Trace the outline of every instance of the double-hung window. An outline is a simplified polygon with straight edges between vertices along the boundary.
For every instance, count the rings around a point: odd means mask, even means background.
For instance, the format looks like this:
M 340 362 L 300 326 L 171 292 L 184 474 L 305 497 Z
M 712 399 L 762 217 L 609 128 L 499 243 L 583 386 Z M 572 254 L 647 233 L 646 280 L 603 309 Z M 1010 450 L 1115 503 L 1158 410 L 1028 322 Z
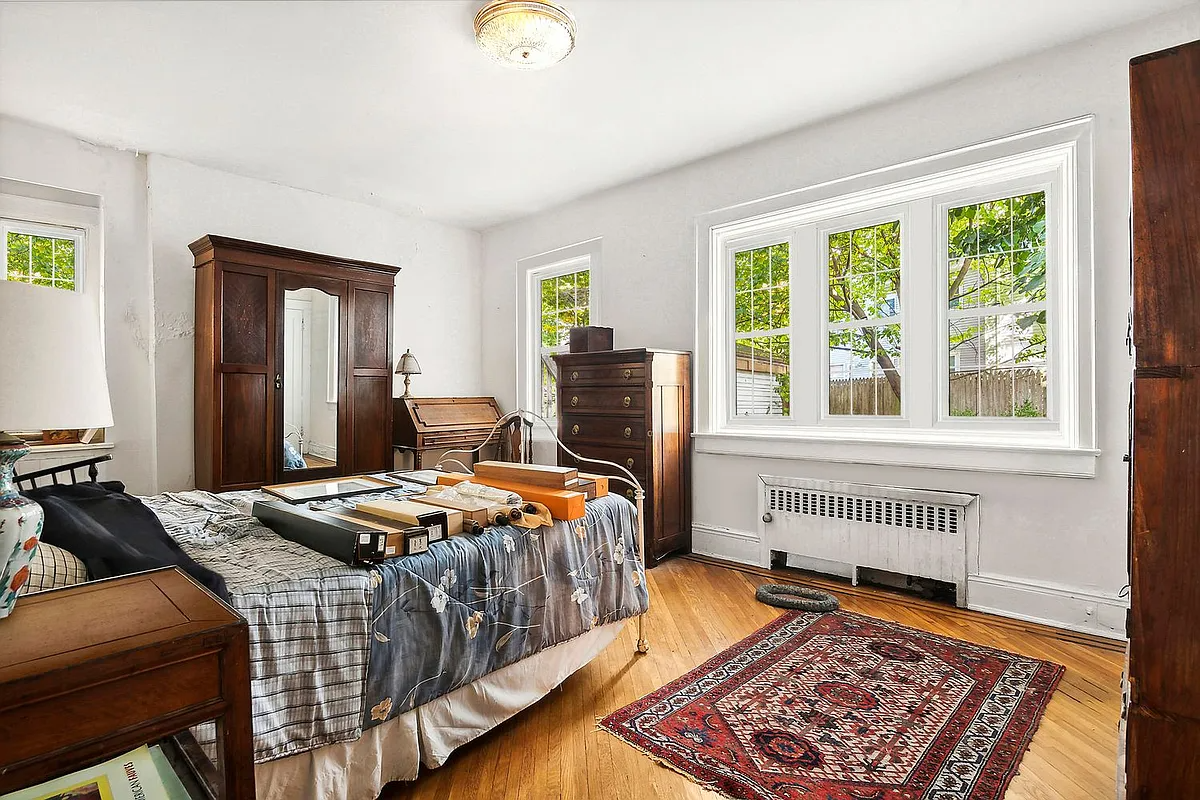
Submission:
M 707 215 L 700 224 L 701 261 L 698 318 L 698 445 L 700 451 L 1065 474 L 1095 473 L 1090 226 L 1090 121 L 1084 119 Z
M 80 228 L 30 222 L 13 219 L 0 218 L 0 229 L 5 245 L 4 280 L 82 292 L 84 284 L 85 231 Z
M 568 351 L 571 328 L 598 324 L 598 301 L 595 280 L 599 262 L 599 239 L 519 261 L 518 272 L 524 277 L 525 289 L 521 304 L 521 315 L 524 320 L 522 355 L 518 370 L 523 407 L 536 412 L 549 419 L 557 416 L 557 370 L 553 355 Z

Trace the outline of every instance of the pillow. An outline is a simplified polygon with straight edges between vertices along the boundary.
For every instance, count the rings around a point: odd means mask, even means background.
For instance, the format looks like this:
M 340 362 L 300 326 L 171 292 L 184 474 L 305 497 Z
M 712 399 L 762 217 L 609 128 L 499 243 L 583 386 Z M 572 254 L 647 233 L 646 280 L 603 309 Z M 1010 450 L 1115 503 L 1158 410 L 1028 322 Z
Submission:
M 75 556 L 66 550 L 41 541 L 36 549 L 34 557 L 29 566 L 30 575 L 21 592 L 30 594 L 50 589 L 70 586 L 86 582 L 89 578 L 85 565 Z

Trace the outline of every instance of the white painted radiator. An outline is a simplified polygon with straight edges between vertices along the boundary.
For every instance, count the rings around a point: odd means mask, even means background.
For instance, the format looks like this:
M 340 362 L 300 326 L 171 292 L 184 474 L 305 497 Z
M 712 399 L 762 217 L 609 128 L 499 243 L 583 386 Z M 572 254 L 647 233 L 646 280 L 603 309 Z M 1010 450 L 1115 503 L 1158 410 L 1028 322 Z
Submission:
M 759 505 L 762 566 L 769 568 L 772 550 L 852 567 L 852 578 L 860 566 L 954 583 L 957 605 L 967 606 L 968 538 L 977 541 L 977 517 L 966 514 L 977 495 L 951 492 L 769 476 L 759 476 L 762 484 Z

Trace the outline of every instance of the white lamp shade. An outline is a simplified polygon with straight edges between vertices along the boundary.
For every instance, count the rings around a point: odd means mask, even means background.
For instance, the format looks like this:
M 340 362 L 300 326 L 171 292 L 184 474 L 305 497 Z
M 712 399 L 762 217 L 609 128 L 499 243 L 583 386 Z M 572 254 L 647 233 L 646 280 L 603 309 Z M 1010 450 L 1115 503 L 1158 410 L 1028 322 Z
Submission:
M 95 299 L 72 291 L 0 280 L 0 431 L 96 428 L 109 427 L 113 423 Z

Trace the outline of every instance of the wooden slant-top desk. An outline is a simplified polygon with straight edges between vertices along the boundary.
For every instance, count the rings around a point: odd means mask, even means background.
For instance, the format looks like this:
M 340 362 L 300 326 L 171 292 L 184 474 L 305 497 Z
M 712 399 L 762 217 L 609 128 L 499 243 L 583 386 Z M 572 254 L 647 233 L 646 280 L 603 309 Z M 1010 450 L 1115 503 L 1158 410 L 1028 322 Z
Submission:
M 503 414 L 495 398 L 485 397 L 400 398 L 394 398 L 393 421 L 394 430 L 393 445 L 396 450 L 413 453 L 414 460 L 413 469 L 422 469 L 422 454 L 427 451 L 444 451 L 450 449 L 471 449 L 481 444 Z M 508 430 L 503 425 L 487 442 L 499 449 Z

